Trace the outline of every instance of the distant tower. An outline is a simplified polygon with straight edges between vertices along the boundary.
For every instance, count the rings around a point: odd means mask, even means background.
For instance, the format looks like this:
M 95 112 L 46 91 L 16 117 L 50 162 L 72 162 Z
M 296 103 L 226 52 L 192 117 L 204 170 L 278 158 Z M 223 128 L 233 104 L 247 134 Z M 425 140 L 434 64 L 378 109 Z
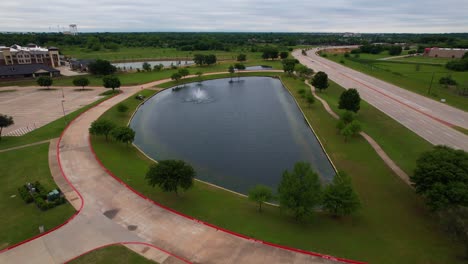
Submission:
M 70 24 L 69 27 L 69 29 L 71 33 L 71 35 L 76 35 L 78 34 L 77 25 L 75 24 Z

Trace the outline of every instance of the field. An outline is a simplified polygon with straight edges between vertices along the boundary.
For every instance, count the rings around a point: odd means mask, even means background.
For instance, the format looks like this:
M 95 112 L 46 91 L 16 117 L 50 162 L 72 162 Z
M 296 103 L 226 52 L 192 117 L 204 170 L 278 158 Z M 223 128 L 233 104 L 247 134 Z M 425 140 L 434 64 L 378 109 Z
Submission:
M 338 169 L 348 172 L 364 206 L 355 216 L 336 219 L 319 212 L 302 222 L 297 222 L 290 216 L 273 207 L 266 206 L 264 213 L 258 213 L 255 204 L 244 198 L 199 182 L 195 183 L 194 188 L 185 193 L 180 197 L 149 186 L 144 178 L 148 166 L 151 162 L 134 148 L 128 148 L 123 144 L 109 143 L 100 137 L 92 137 L 92 144 L 98 156 L 107 168 L 131 186 L 154 200 L 181 212 L 225 228 L 250 236 L 268 241 L 331 255 L 376 263 L 459 263 L 460 248 L 445 237 L 419 197 L 384 164 L 364 139 L 359 137 L 353 138 L 347 144 L 336 131 L 336 122 L 323 108 L 318 102 L 310 108 L 300 97 L 296 90 L 307 87 L 301 81 L 290 78 L 283 78 L 285 83 L 299 102 Z M 374 133 L 387 139 L 392 136 L 392 132 L 382 133 L 390 128 L 404 136 L 411 134 L 403 131 L 404 127 L 392 124 L 392 119 L 381 121 L 390 124 Z M 102 116 L 123 124 L 127 123 L 129 114 L 120 117 L 115 109 L 111 109 Z M 327 100 L 336 100 L 335 95 L 340 91 L 337 87 L 335 91 L 330 90 Z M 135 99 L 131 98 L 125 103 L 129 106 L 136 106 Z M 370 108 L 368 115 L 379 116 Z M 407 164 L 405 170 L 410 170 L 413 165 Z M 424 141 L 420 141 L 421 148 L 426 146 Z M 363 114 L 363 122 L 369 117 Z
M 123 264 L 127 263 L 138 264 L 148 264 L 152 263 L 154 264 L 156 263 L 143 257 L 134 252 L 127 248 L 121 245 L 113 245 L 96 250 L 86 254 L 72 261 L 68 262 L 70 264 Z
M 328 55 L 327 58 L 339 63 L 344 61 L 344 65 L 353 69 L 383 80 L 408 90 L 438 101 L 445 99 L 447 104 L 468 112 L 468 95 L 460 95 L 459 90 L 464 88 L 468 91 L 468 74 L 465 72 L 457 72 L 448 70 L 442 65 L 436 65 L 408 62 L 395 61 L 389 60 L 389 61 L 366 59 L 361 58 L 357 59 L 352 56 L 346 59 L 343 55 Z M 449 75 L 458 82 L 458 87 L 448 87 L 439 84 L 439 79 Z M 426 59 L 421 57 L 418 59 Z
M 3 165 L 7 165 L 2 167 L 0 174 L 0 210 L 2 213 L 0 220 L 0 249 L 4 248 L 39 234 L 39 226 L 43 225 L 46 231 L 65 222 L 76 211 L 68 202 L 57 207 L 42 212 L 34 203 L 26 204 L 20 197 L 17 189 L 28 182 L 40 181 L 46 190 L 50 190 L 57 188 L 51 176 L 48 164 L 48 155 L 49 143 L 38 145 L 17 150 L 0 153 L 0 159 Z

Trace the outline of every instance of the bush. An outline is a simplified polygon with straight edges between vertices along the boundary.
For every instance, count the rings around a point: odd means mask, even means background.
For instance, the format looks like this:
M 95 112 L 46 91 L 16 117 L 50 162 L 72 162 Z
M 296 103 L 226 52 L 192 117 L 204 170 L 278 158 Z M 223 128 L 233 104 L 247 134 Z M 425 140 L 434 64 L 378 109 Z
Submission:
M 18 187 L 18 191 L 22 199 L 28 204 L 34 201 L 34 200 L 30 193 L 29 192 L 28 188 L 27 189 L 26 185 L 25 185 L 19 188 Z
M 457 82 L 450 76 L 452 75 L 448 75 L 448 76 L 440 78 L 439 80 L 439 84 L 448 85 L 457 85 Z
M 118 112 L 123 113 L 128 111 L 128 106 L 124 105 L 126 104 L 121 103 L 117 105 L 117 108 Z

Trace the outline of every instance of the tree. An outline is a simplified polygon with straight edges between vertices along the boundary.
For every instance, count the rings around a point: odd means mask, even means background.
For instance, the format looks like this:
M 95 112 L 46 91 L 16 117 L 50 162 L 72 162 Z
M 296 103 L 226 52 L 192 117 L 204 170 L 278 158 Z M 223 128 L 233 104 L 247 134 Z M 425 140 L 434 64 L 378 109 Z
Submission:
M 294 71 L 296 63 L 296 60 L 294 59 L 283 59 L 282 62 L 284 72 L 288 74 L 289 75 L 291 75 Z
M 182 77 L 182 76 L 181 74 L 177 72 L 178 73 L 174 73 L 171 75 L 171 79 L 175 81 L 177 86 L 179 82 Z
M 142 65 L 142 68 L 143 70 L 148 72 L 151 71 L 151 66 L 148 62 L 144 62 Z
M 311 81 L 311 83 L 314 87 L 320 91 L 324 90 L 324 89 L 328 88 L 329 85 L 328 80 L 328 76 L 325 72 L 319 71 L 314 76 Z
M 106 139 L 107 142 L 108 140 L 108 136 L 110 133 L 116 126 L 114 123 L 109 120 L 105 119 L 99 119 L 97 120 L 92 122 L 90 127 L 89 129 L 89 133 L 93 135 L 104 135 Z
M 210 55 L 206 55 L 205 60 L 205 61 L 207 65 L 216 64 L 217 60 L 217 59 L 216 55 L 212 54 L 208 54 Z
M 203 72 L 199 71 L 195 73 L 197 76 L 200 84 L 202 82 L 202 78 Z
M 279 185 L 278 190 L 279 198 L 281 207 L 283 207 L 293 212 L 296 219 L 300 219 L 312 211 L 321 201 L 321 186 L 318 175 L 312 169 L 308 163 L 302 162 L 296 163 L 292 172 L 285 171 L 283 174 L 282 179 Z
M 353 120 L 353 121 L 347 124 L 341 129 L 341 133 L 345 138 L 345 142 L 347 142 L 348 138 L 356 135 L 363 130 L 360 122 L 356 120 Z
M 359 111 L 360 107 L 360 103 L 361 99 L 359 94 L 357 90 L 353 88 L 352 88 L 345 91 L 340 95 L 338 108 L 340 109 L 344 109 L 355 112 L 356 113 Z
M 82 88 L 83 91 L 84 89 L 84 87 L 89 85 L 90 82 L 88 78 L 81 76 L 76 78 L 73 81 L 74 86 L 81 86 Z
M 400 46 L 390 46 L 389 49 L 389 55 L 393 56 L 400 55 L 402 52 L 402 47 Z
M 336 174 L 331 184 L 326 187 L 323 194 L 323 199 L 322 208 L 336 217 L 343 216 L 351 214 L 360 208 L 360 201 L 357 195 L 352 186 L 351 178 L 342 172 Z
M 188 164 L 181 160 L 163 160 L 159 162 L 150 166 L 149 170 L 146 175 L 149 185 L 153 187 L 157 185 L 165 192 L 169 192 L 174 191 L 177 195 L 179 187 L 186 190 L 193 186 L 193 181 L 195 176 L 195 172 L 191 165 Z
M 236 63 L 234 66 L 234 67 L 237 71 L 238 75 L 238 81 L 240 77 L 240 72 L 238 71 L 244 70 L 246 69 L 245 65 L 241 63 Z
M 154 65 L 153 68 L 154 71 L 161 71 L 164 67 L 164 65 L 162 64 L 156 64 L 158 65 Z
M 14 123 L 13 117 L 11 116 L 0 114 L 0 142 L 1 140 L 2 132 L 3 128 L 13 125 Z
M 135 131 L 132 129 L 128 127 L 124 126 L 120 127 L 116 127 L 111 130 L 111 134 L 115 140 L 120 142 L 125 143 L 128 145 L 128 143 L 133 142 L 135 135 Z
M 119 103 L 117 106 L 117 108 L 118 112 L 123 113 L 128 111 L 128 106 L 122 103 Z
M 103 86 L 106 88 L 112 88 L 112 91 L 115 91 L 115 88 L 119 88 L 121 84 L 121 83 L 118 77 L 114 76 L 104 76 L 103 81 Z
M 313 75 L 314 71 L 306 66 L 305 66 L 301 64 L 297 64 L 295 67 L 295 71 L 299 74 L 299 76 L 304 78 L 308 78 Z
M 246 61 L 247 59 L 247 58 L 246 54 L 239 54 L 237 57 L 237 61 L 242 62 Z
M 178 70 L 178 72 L 182 77 L 183 78 L 189 75 L 190 73 L 188 69 L 186 68 L 182 68 Z
M 279 50 L 278 52 L 277 48 L 270 46 L 265 46 L 263 49 L 262 58 L 265 59 L 276 59 L 278 58 Z
M 231 82 L 233 82 L 232 77 L 235 71 L 234 66 L 230 65 L 228 68 L 228 72 L 230 73 L 231 77 L 230 83 Z
M 272 199 L 273 197 L 272 191 L 269 187 L 262 185 L 256 185 L 255 187 L 250 190 L 249 191 L 248 195 L 249 199 L 253 201 L 258 203 L 258 209 L 261 213 L 262 209 L 262 204 Z
M 451 208 L 457 206 L 468 206 L 468 153 L 462 150 L 456 150 L 446 146 L 436 146 L 433 150 L 425 152 L 419 157 L 416 163 L 416 168 L 413 175 L 409 177 L 412 183 L 415 188 L 416 192 L 426 198 L 426 202 L 431 209 L 436 210 Z
M 101 60 L 99 59 L 89 64 L 88 67 L 89 72 L 95 75 L 110 75 L 116 72 L 116 67 L 112 65 L 109 61 L 105 60 Z
M 53 83 L 53 81 L 51 77 L 47 76 L 40 76 L 37 80 L 37 84 L 42 87 L 47 87 L 47 89 L 50 89 L 50 87 Z
M 193 59 L 194 63 L 200 66 L 205 64 L 205 55 L 201 54 L 195 54 Z
M 284 60 L 285 59 L 289 56 L 289 53 L 285 51 L 281 52 L 280 51 L 279 57 L 280 55 L 280 58 Z

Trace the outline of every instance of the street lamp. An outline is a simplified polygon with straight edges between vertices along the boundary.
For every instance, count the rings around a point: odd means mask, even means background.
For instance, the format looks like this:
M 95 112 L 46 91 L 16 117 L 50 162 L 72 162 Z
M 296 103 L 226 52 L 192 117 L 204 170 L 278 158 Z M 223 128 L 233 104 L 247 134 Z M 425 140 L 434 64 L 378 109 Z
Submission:
M 65 100 L 61 100 L 61 104 L 64 118 L 65 122 L 65 124 L 67 124 L 66 113 L 65 114 L 64 104 Z

